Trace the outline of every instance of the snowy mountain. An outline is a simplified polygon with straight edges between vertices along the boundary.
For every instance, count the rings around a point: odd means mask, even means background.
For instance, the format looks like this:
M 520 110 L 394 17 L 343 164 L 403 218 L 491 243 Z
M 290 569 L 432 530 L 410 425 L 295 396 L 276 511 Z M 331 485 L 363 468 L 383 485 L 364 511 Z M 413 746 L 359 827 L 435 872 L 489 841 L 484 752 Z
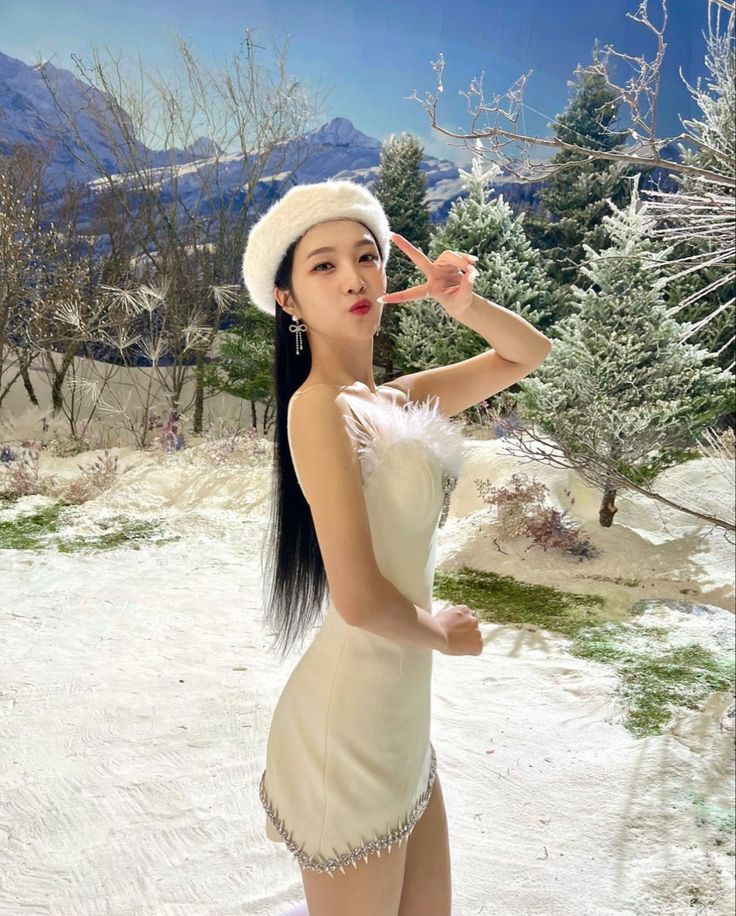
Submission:
M 135 183 L 135 177 L 125 173 L 122 163 L 116 159 L 115 147 L 120 135 L 110 137 L 109 120 L 103 116 L 110 103 L 102 94 L 80 82 L 71 72 L 46 64 L 45 71 L 65 111 L 72 112 L 82 135 L 94 154 L 92 159 L 86 155 L 58 110 L 38 68 L 0 53 L 0 155 L 18 143 L 47 146 L 51 152 L 50 181 L 57 185 L 67 178 L 87 182 L 92 190 L 104 187 L 94 160 L 101 163 L 121 181 Z M 369 186 L 377 176 L 380 162 L 381 142 L 360 132 L 347 117 L 335 117 L 323 126 L 275 147 L 268 157 L 261 178 L 253 193 L 254 204 L 260 210 L 294 184 L 317 182 L 328 178 L 348 178 Z M 245 197 L 250 163 L 260 155 L 256 150 L 247 161 L 241 153 L 225 154 L 210 140 L 202 137 L 186 149 L 149 150 L 135 137 L 138 152 L 148 155 L 149 177 L 160 183 L 161 193 L 178 199 L 184 207 L 208 209 L 205 189 L 213 186 L 212 177 L 224 198 L 236 202 Z M 456 165 L 449 160 L 429 156 L 420 165 L 426 176 L 428 203 L 433 220 L 445 219 L 452 200 L 465 194 Z M 129 136 L 134 136 L 131 120 L 122 110 L 119 114 Z
M 267 158 L 260 179 L 253 190 L 252 198 L 258 213 L 296 184 L 311 183 L 331 178 L 348 178 L 364 185 L 370 185 L 377 178 L 380 162 L 381 142 L 357 130 L 349 119 L 337 117 L 321 127 L 298 138 L 276 145 Z M 225 202 L 233 202 L 237 208 L 238 198 L 244 198 L 254 160 L 261 158 L 258 152 L 251 153 L 247 158 L 240 153 L 227 154 L 219 153 L 171 166 L 149 169 L 148 180 L 152 183 L 159 183 L 162 193 L 178 199 L 185 208 L 206 214 L 210 206 L 219 206 L 218 200 L 210 201 L 203 189 L 216 187 Z M 465 194 L 457 166 L 449 160 L 427 157 L 420 164 L 427 181 L 427 200 L 431 218 L 435 221 L 445 218 L 453 200 Z M 133 175 L 121 173 L 115 179 L 134 186 L 137 180 Z M 91 190 L 105 190 L 106 180 L 96 179 L 89 183 Z
M 78 80 L 70 71 L 58 68 L 47 62 L 44 66 L 46 77 L 58 99 L 63 111 L 72 113 L 81 133 L 92 152 L 91 158 L 75 139 L 73 131 L 59 111 L 39 66 L 30 66 L 19 60 L 0 53 L 0 154 L 7 154 L 14 145 L 21 144 L 49 148 L 51 158 L 47 176 L 50 184 L 58 184 L 70 178 L 75 181 L 88 181 L 99 173 L 95 161 L 114 172 L 120 171 L 121 164 L 116 157 L 115 148 L 122 140 L 120 130 L 110 126 L 105 113 L 110 107 L 110 101 L 101 93 Z M 210 139 L 200 138 L 187 148 L 157 151 L 148 149 L 136 138 L 133 142 L 139 153 L 147 152 L 152 165 L 187 162 L 204 155 L 212 155 L 218 151 Z M 128 135 L 135 137 L 131 120 L 124 111 L 120 111 L 120 118 Z
M 265 172 L 273 181 L 283 181 L 293 167 L 297 170 L 289 184 L 314 182 L 332 178 L 348 178 L 363 184 L 370 184 L 377 178 L 382 143 L 358 131 L 348 118 L 336 117 L 322 127 L 296 140 L 289 142 L 284 150 L 276 150 L 268 160 Z M 427 184 L 427 201 L 433 219 L 444 218 L 452 201 L 464 193 L 457 165 L 451 161 L 430 156 L 423 159 L 421 165 Z

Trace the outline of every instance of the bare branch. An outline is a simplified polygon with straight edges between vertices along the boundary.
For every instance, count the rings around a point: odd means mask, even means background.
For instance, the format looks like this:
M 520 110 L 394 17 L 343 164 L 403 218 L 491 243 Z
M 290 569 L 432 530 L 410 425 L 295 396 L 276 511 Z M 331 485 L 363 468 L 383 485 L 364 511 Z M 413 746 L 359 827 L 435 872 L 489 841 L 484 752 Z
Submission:
M 424 101 L 418 97 L 415 90 L 407 99 L 418 101 L 430 115 L 431 128 L 444 135 L 464 142 L 448 145 L 472 149 L 475 154 L 484 158 L 490 158 L 487 154 L 495 154 L 504 171 L 523 183 L 547 180 L 564 168 L 596 160 L 605 160 L 639 165 L 648 170 L 658 166 L 666 170 L 732 188 L 736 187 L 736 178 L 721 172 L 664 159 L 660 155 L 660 149 L 678 141 L 689 142 L 701 147 L 700 139 L 686 132 L 664 139 L 656 139 L 656 110 L 661 68 L 666 48 L 663 37 L 667 19 L 667 1 L 661 0 L 664 23 L 659 30 L 649 19 L 646 10 L 647 2 L 643 0 L 636 15 L 625 14 L 645 26 L 657 36 L 658 48 L 653 61 L 618 53 L 608 44 L 601 59 L 586 68 L 577 68 L 575 72 L 587 72 L 600 75 L 610 89 L 618 93 L 617 100 L 628 104 L 634 125 L 629 132 L 635 142 L 621 150 L 602 150 L 592 148 L 590 139 L 585 137 L 585 145 L 569 143 L 556 137 L 544 138 L 497 126 L 482 129 L 476 125 L 481 116 L 491 113 L 500 115 L 515 126 L 521 108 L 534 109 L 522 102 L 527 81 L 532 72 L 520 77 L 507 94 L 510 103 L 507 111 L 500 104 L 500 97 L 495 95 L 492 104 L 486 104 L 481 80 L 473 79 L 467 92 L 459 92 L 468 99 L 468 110 L 472 117 L 471 131 L 464 133 L 448 130 L 437 123 L 437 99 L 443 92 L 442 76 L 445 64 L 442 52 L 431 64 L 437 75 L 437 96 L 427 93 Z M 579 157 L 559 167 L 552 163 L 532 162 L 526 152 L 533 146 L 567 151 Z M 609 58 L 614 57 L 639 65 L 639 71 L 622 87 L 611 80 L 608 70 Z M 522 145 L 525 154 L 523 159 L 505 155 L 503 150 L 511 143 Z M 472 108 L 471 95 L 477 99 L 476 107 Z M 555 123 L 555 117 L 546 116 L 550 122 Z M 491 141 L 486 148 L 484 140 Z

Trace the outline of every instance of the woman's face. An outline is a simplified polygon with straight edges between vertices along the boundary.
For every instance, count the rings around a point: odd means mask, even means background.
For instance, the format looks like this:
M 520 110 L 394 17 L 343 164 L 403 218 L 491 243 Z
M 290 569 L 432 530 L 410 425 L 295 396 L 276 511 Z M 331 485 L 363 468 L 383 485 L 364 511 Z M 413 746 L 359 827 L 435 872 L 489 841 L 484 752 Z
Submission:
M 372 234 L 362 223 L 350 219 L 326 221 L 309 228 L 295 248 L 292 272 L 293 300 L 281 291 L 275 291 L 278 301 L 289 306 L 289 311 L 304 319 L 310 332 L 329 336 L 362 338 L 373 335 L 380 324 L 382 306 L 374 300 L 386 291 L 386 272 Z M 367 299 L 371 307 L 366 312 L 350 313 L 350 307 L 362 299 Z

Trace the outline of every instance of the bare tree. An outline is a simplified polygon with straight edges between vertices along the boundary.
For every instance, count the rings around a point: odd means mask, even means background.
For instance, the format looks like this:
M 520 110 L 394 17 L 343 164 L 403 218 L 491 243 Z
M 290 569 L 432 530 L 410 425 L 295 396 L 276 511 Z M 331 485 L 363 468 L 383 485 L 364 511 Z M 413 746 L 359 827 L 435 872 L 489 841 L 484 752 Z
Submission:
M 41 189 L 45 158 L 28 149 L 18 149 L 14 155 L 3 157 L 0 175 L 0 256 L 3 264 L 0 273 L 0 406 L 17 378 L 22 378 L 31 403 L 38 405 L 38 400 L 27 370 L 40 354 L 50 378 L 54 414 L 61 410 L 61 388 L 72 358 L 79 353 L 84 340 L 79 328 L 71 328 L 57 315 L 70 307 L 84 314 L 91 305 L 89 253 L 79 248 L 68 226 L 59 226 L 48 220 Z M 55 361 L 53 353 L 61 357 Z
M 212 328 L 205 323 L 197 324 L 197 311 L 184 310 L 191 323 L 183 327 L 177 323 L 183 314 L 176 306 L 177 291 L 175 284 L 163 277 L 156 284 L 125 288 L 102 286 L 100 302 L 104 324 L 86 327 L 80 314 L 69 308 L 63 317 L 71 326 L 81 326 L 91 336 L 103 342 L 118 354 L 117 366 L 94 368 L 84 376 L 77 377 L 72 387 L 81 392 L 82 400 L 90 405 L 87 424 L 96 411 L 119 419 L 122 427 L 131 433 L 137 446 L 144 449 L 148 444 L 151 432 L 165 422 L 176 421 L 182 417 L 181 397 L 186 377 L 186 358 L 211 340 Z M 209 290 L 220 316 L 240 290 L 226 287 Z M 138 368 L 123 384 L 112 385 L 123 368 Z M 141 353 L 145 356 L 146 364 L 140 367 L 140 360 L 131 358 Z M 169 412 L 165 420 L 156 412 L 161 409 Z
M 144 253 L 155 267 L 157 253 L 163 255 L 169 247 L 161 242 L 173 236 L 187 245 L 215 242 L 229 280 L 237 276 L 243 241 L 254 204 L 254 192 L 266 173 L 283 172 L 283 181 L 306 159 L 287 161 L 290 142 L 318 112 L 300 85 L 285 75 L 283 55 L 279 57 L 280 81 L 274 86 L 255 59 L 256 46 L 249 29 L 238 52 L 219 69 L 209 69 L 197 61 L 186 42 L 177 36 L 174 65 L 169 77 L 150 71 L 139 62 L 137 74 L 125 74 L 121 60 L 108 53 L 106 61 L 95 48 L 89 65 L 76 56 L 77 77 L 90 91 L 84 94 L 86 111 L 70 110 L 44 64 L 39 62 L 39 71 L 50 93 L 65 130 L 58 136 L 72 157 L 92 168 L 96 176 L 90 185 L 93 194 L 105 195 L 108 207 L 114 202 L 116 218 L 110 228 L 119 231 L 122 216 L 128 233 L 124 240 L 136 248 L 119 252 L 124 260 Z M 103 131 L 105 159 L 84 133 L 82 114 L 88 114 Z
M 668 311 L 672 316 L 706 297 L 734 291 L 734 267 L 736 263 L 734 190 L 714 187 L 709 180 L 690 175 L 674 175 L 680 187 L 675 193 L 647 190 L 649 212 L 660 222 L 651 235 L 661 239 L 665 245 L 685 243 L 688 253 L 668 261 L 668 274 L 654 284 L 658 290 L 693 273 L 705 277 L 705 282 Z M 730 27 L 724 34 L 720 34 L 721 14 L 726 7 L 720 0 L 715 6 L 715 27 L 709 16 L 706 63 L 711 79 L 708 88 L 715 93 L 715 98 L 701 89 L 699 79 L 697 87 L 687 86 L 702 111 L 702 120 L 689 120 L 682 123 L 700 140 L 697 152 L 680 147 L 683 163 L 707 164 L 722 174 L 736 178 L 736 56 L 734 52 L 733 5 L 731 11 Z M 736 298 L 732 295 L 685 329 L 682 340 L 695 335 L 725 311 L 733 314 Z M 716 356 L 733 345 L 736 333 L 716 350 Z M 733 316 L 727 328 L 733 331 Z M 727 369 L 735 367 L 733 360 Z
M 499 107 L 501 97 L 496 95 L 491 106 L 484 99 L 483 78 L 472 80 L 467 92 L 459 93 L 467 98 L 469 111 L 473 119 L 471 133 L 452 132 L 436 124 L 437 97 L 428 93 L 425 100 L 419 99 L 415 90 L 409 99 L 418 101 L 430 115 L 432 128 L 443 135 L 464 141 L 453 145 L 468 148 L 483 159 L 486 153 L 498 154 L 505 170 L 523 183 L 537 182 L 548 178 L 562 170 L 584 162 L 600 159 L 639 164 L 648 169 L 658 166 L 673 172 L 695 176 L 731 188 L 736 187 L 736 178 L 714 170 L 695 167 L 665 159 L 659 155 L 661 149 L 677 141 L 687 141 L 702 146 L 702 139 L 686 131 L 674 137 L 660 139 L 656 138 L 656 117 L 661 65 L 665 53 L 664 32 L 667 20 L 667 0 L 661 0 L 665 24 L 658 30 L 647 17 L 647 0 L 642 0 L 637 15 L 625 14 L 631 19 L 641 22 L 657 35 L 658 51 L 653 61 L 621 54 L 608 45 L 598 62 L 585 68 L 579 67 L 575 70 L 601 74 L 611 89 L 620 93 L 615 102 L 626 102 L 631 112 L 633 122 L 642 130 L 644 137 L 633 127 L 628 131 L 636 142 L 626 149 L 602 151 L 564 141 L 556 137 L 545 138 L 520 133 L 516 130 L 495 126 L 484 129 L 476 127 L 477 120 L 485 113 L 501 114 L 509 123 L 516 124 L 520 109 L 525 106 L 523 94 L 527 81 L 533 70 L 518 79 L 507 95 L 510 104 L 507 111 Z M 506 154 L 503 149 L 511 144 L 521 144 L 525 154 L 533 147 L 553 148 L 581 154 L 579 159 L 567 161 L 560 166 Z M 608 57 L 614 55 L 637 63 L 641 68 L 637 76 L 630 79 L 625 87 L 618 86 L 611 79 L 608 70 Z M 438 60 L 431 63 L 438 76 L 437 95 L 443 92 L 442 78 L 445 62 L 441 51 Z M 735 4 L 723 0 L 706 0 L 734 13 Z M 647 124 L 642 114 L 642 95 L 650 113 L 651 123 Z M 473 110 L 470 96 L 478 96 L 477 105 Z M 728 24 L 729 31 L 733 32 L 733 15 Z M 490 140 L 489 147 L 484 147 L 482 140 Z
M 209 68 L 197 60 L 184 39 L 176 37 L 174 69 L 166 77 L 139 64 L 135 76 L 128 75 L 120 58 L 94 50 L 89 65 L 76 57 L 77 77 L 89 91 L 85 93 L 85 112 L 103 131 L 105 143 L 98 148 L 84 135 L 82 113 L 67 101 L 49 68 L 39 62 L 39 70 L 53 99 L 64 129 L 58 139 L 78 161 L 92 168 L 96 177 L 89 183 L 93 213 L 84 229 L 105 252 L 101 280 L 124 291 L 145 284 L 170 291 L 158 303 L 165 309 L 170 338 L 172 410 L 180 410 L 175 395 L 194 366 L 202 366 L 224 315 L 235 300 L 227 291 L 238 282 L 242 254 L 250 222 L 257 216 L 255 191 L 265 178 L 276 172 L 282 183 L 314 153 L 307 146 L 296 152 L 292 141 L 318 112 L 299 83 L 286 75 L 283 50 L 278 57 L 279 78 L 275 83 L 256 60 L 257 45 L 248 29 L 237 53 L 219 68 Z M 200 432 L 203 394 L 198 380 L 195 411 L 195 432 Z M 189 334 L 193 327 L 210 328 L 192 345 Z
M 27 379 L 27 371 L 35 354 L 27 345 L 27 341 L 23 339 L 19 304 L 25 297 L 28 283 L 29 265 L 29 255 L 35 228 L 32 208 L 26 204 L 27 184 L 17 173 L 19 165 L 25 157 L 19 150 L 14 157 L 3 157 L 0 176 L 0 407 L 12 385 L 22 376 Z M 26 387 L 31 403 L 38 403 L 29 378 Z

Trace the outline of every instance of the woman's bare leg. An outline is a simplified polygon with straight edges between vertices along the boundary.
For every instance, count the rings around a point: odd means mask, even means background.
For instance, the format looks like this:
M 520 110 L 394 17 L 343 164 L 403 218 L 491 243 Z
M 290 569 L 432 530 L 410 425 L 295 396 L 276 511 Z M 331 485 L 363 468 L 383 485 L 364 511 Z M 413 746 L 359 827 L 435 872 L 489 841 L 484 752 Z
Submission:
M 329 874 L 307 869 L 301 871 L 308 909 L 308 916 L 397 916 L 404 877 L 404 868 L 407 851 L 407 840 L 400 844 L 394 843 L 390 849 L 381 850 L 380 857 L 374 852 L 369 854 L 367 861 L 359 858 L 355 866 L 344 866 L 345 875 L 338 869 Z
M 427 807 L 409 836 L 406 845 L 406 857 L 403 886 L 398 916 L 451 916 L 451 867 L 447 817 L 438 773 L 436 774 L 431 796 Z

